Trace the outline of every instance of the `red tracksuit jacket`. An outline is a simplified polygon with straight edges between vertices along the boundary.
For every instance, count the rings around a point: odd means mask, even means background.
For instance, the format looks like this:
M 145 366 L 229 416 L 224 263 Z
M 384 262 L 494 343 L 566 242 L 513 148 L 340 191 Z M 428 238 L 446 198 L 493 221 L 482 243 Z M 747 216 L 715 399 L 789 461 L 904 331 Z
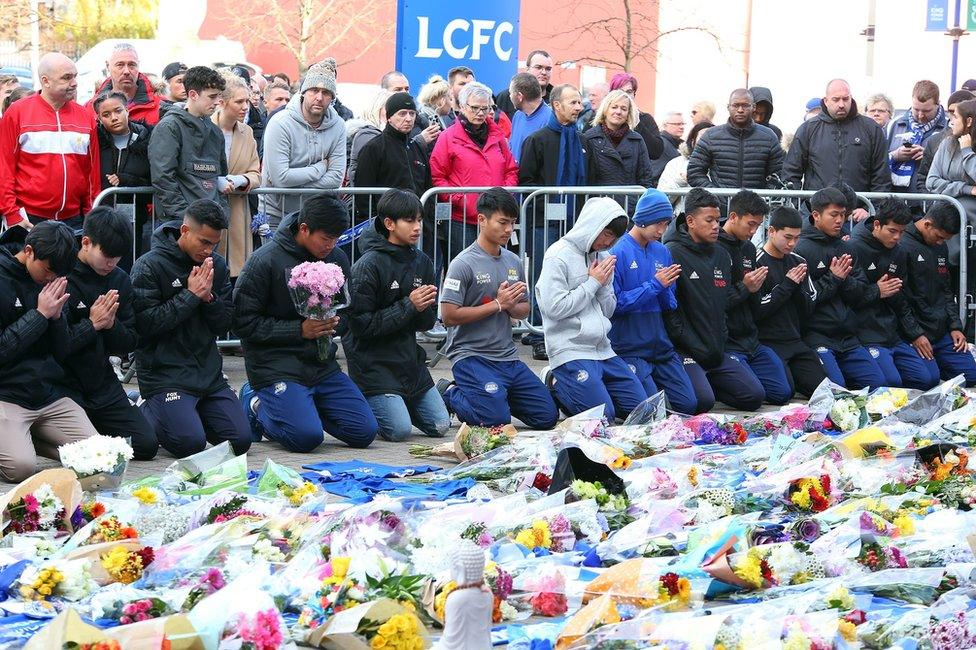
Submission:
M 94 199 L 100 191 L 99 147 L 94 115 L 73 100 L 57 111 L 38 93 L 14 103 L 0 120 L 0 212 L 9 227 L 22 221 L 21 207 L 28 214 L 48 219 L 65 220 L 90 211 Z

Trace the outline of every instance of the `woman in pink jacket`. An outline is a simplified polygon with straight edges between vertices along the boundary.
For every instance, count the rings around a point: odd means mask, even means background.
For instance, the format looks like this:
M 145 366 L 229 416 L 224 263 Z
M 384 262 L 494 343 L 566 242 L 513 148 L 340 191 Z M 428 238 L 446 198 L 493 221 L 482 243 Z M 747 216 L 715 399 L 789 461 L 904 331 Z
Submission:
M 452 187 L 491 186 L 518 186 L 518 168 L 500 127 L 490 117 L 492 110 L 492 92 L 487 86 L 474 82 L 465 86 L 459 93 L 460 112 L 456 121 L 438 137 L 430 159 L 433 186 Z M 457 254 L 477 239 L 477 193 L 458 193 L 450 195 L 452 210 L 451 228 L 447 234 L 449 259 L 453 259 Z

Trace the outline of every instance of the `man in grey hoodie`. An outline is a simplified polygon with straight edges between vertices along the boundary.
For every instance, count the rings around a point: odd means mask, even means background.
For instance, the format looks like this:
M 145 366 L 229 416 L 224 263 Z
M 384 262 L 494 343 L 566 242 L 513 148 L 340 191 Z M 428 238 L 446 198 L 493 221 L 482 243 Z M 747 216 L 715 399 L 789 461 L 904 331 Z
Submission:
M 628 221 L 625 210 L 611 197 L 597 197 L 586 201 L 573 228 L 546 251 L 541 274 L 535 290 L 542 318 L 546 349 L 551 363 L 554 396 L 566 413 L 575 414 L 603 403 L 607 420 L 613 421 L 616 415 L 624 417 L 648 397 L 643 386 L 629 366 L 613 352 L 608 335 L 611 325 L 609 319 L 617 305 L 612 282 L 616 256 L 605 253 L 626 230 Z
M 332 105 L 336 96 L 336 82 L 334 74 L 327 67 L 317 64 L 310 67 L 301 85 L 300 92 L 293 96 L 285 108 L 276 113 L 270 120 L 264 135 L 264 154 L 261 186 L 269 188 L 314 188 L 322 190 L 336 189 L 341 185 L 346 169 L 346 142 L 345 123 Z M 269 225 L 275 230 L 284 215 L 301 209 L 302 197 L 295 195 L 261 195 L 261 211 L 267 214 Z

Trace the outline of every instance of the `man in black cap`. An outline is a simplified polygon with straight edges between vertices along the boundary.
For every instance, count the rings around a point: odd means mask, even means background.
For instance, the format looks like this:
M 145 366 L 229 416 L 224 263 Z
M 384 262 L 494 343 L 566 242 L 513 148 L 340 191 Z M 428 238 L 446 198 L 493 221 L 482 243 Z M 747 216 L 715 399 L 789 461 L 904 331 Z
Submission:
M 172 62 L 164 67 L 161 75 L 166 84 L 166 92 L 161 95 L 160 108 L 160 118 L 177 103 L 186 101 L 187 97 L 187 93 L 183 81 L 184 75 L 188 68 L 184 63 L 178 62 Z
M 374 138 L 363 147 L 359 154 L 357 167 L 351 180 L 354 187 L 386 187 L 406 190 L 414 193 L 419 197 L 433 185 L 428 158 L 423 146 L 411 135 L 417 113 L 416 102 L 408 92 L 398 92 L 389 97 L 385 106 L 387 122 L 381 135 Z M 376 208 L 370 204 L 376 198 L 361 194 L 356 201 L 356 222 L 366 219 Z M 433 244 L 432 218 L 425 218 L 423 240 L 427 249 Z M 432 256 L 432 248 L 427 254 Z

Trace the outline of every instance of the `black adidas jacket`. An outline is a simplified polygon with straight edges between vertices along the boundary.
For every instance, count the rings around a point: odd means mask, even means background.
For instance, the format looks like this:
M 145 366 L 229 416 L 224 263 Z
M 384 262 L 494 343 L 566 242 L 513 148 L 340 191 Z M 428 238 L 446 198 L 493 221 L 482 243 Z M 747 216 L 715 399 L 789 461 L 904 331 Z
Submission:
M 858 326 L 858 337 L 862 344 L 871 344 L 892 347 L 906 339 L 911 342 L 923 333 L 902 290 L 886 299 L 879 298 L 863 304 L 856 310 Z M 885 275 L 906 280 L 907 272 L 907 254 L 900 244 L 889 250 L 876 238 L 867 224 L 874 222 L 865 220 L 853 229 L 850 244 L 857 254 L 856 260 L 868 283 L 874 286 Z
M 132 273 L 136 327 L 139 338 L 136 354 L 139 388 L 144 398 L 163 392 L 183 392 L 198 396 L 205 396 L 226 388 L 227 383 L 222 374 L 222 359 L 216 344 L 216 337 L 230 331 L 233 313 L 229 275 L 225 260 L 217 254 L 212 254 L 214 273 L 212 291 L 214 298 L 210 303 L 204 303 L 187 289 L 189 272 L 197 264 L 180 249 L 177 243 L 181 221 L 174 220 L 161 225 L 153 234 L 151 250 L 136 261 Z
M 350 376 L 366 396 L 380 394 L 397 394 L 407 399 L 419 397 L 434 385 L 426 364 L 426 354 L 416 341 L 416 332 L 428 330 L 434 326 L 437 314 L 436 302 L 420 313 L 410 301 L 409 294 L 421 285 L 436 285 L 431 261 L 425 254 L 414 247 L 395 246 L 372 228 L 367 228 L 360 243 L 363 253 L 352 268 L 352 287 L 353 305 L 348 314 L 349 330 L 343 340 Z
M 65 308 L 70 332 L 69 355 L 62 364 L 66 371 L 63 379 L 67 392 L 84 407 L 99 408 L 112 404 L 126 395 L 108 359 L 110 355 L 124 357 L 134 350 L 137 342 L 131 280 L 125 271 L 117 267 L 107 276 L 101 276 L 85 263 L 78 261 L 68 277 L 68 290 L 70 296 Z M 96 332 L 89 317 L 91 306 L 98 297 L 113 289 L 118 292 L 119 306 L 113 327 Z
M 731 262 L 731 287 L 726 315 L 728 331 L 728 349 L 750 354 L 754 352 L 759 345 L 758 332 L 755 320 L 755 314 L 759 304 L 759 292 L 751 293 L 743 283 L 744 274 L 756 269 L 756 249 L 752 241 L 741 241 L 723 230 L 719 232 L 718 242 L 729 255 Z
M 714 368 L 721 364 L 728 336 L 728 330 L 725 315 L 731 292 L 731 261 L 728 254 L 722 247 L 715 244 L 697 243 L 690 238 L 683 215 L 678 218 L 675 232 L 665 242 L 675 262 L 681 265 L 681 275 L 676 285 L 677 309 L 664 313 L 665 324 L 670 338 L 679 351 L 691 357 L 706 370 Z
M 67 321 L 63 313 L 59 319 L 48 320 L 36 309 L 38 295 L 43 286 L 34 282 L 24 265 L 14 257 L 22 249 L 28 230 L 14 226 L 0 235 L 0 402 L 7 402 L 32 410 L 38 410 L 65 396 L 55 383 L 63 372 L 57 361 L 67 356 L 68 342 Z
M 950 285 L 947 246 L 943 244 L 939 246 L 928 246 L 914 224 L 908 225 L 899 244 L 906 252 L 908 268 L 907 281 L 902 290 L 922 331 L 933 344 L 953 330 L 962 330 L 962 325 L 959 315 L 959 308 Z
M 860 344 L 857 335 L 857 317 L 853 309 L 878 299 L 879 291 L 877 285 L 868 285 L 856 259 L 856 253 L 846 241 L 824 234 L 809 221 L 804 225 L 795 252 L 808 261 L 808 275 L 817 291 L 812 312 L 805 322 L 804 341 L 813 348 L 821 347 L 840 352 L 851 350 Z M 845 280 L 838 280 L 829 270 L 831 259 L 848 254 L 855 258 L 852 270 Z
M 756 260 L 757 266 L 765 266 L 768 270 L 766 278 L 758 293 L 759 303 L 756 313 L 756 322 L 760 341 L 766 344 L 785 344 L 802 342 L 802 334 L 801 321 L 811 313 L 817 294 L 816 290 L 809 276 L 801 283 L 795 282 L 785 275 L 798 265 L 806 263 L 803 257 L 793 252 L 782 258 L 776 258 L 760 248 Z

